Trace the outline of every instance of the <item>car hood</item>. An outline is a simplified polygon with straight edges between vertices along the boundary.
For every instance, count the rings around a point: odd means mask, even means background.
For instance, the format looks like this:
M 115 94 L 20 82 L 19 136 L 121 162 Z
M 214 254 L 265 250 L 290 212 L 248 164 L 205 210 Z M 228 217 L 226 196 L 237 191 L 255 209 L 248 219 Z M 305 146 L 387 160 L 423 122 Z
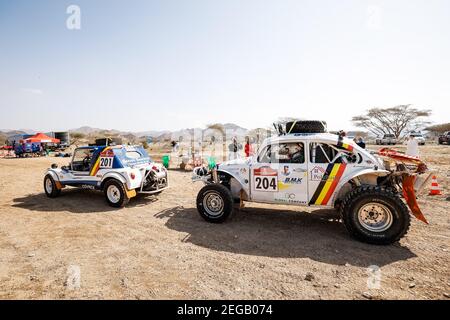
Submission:
M 224 169 L 228 167 L 237 167 L 248 166 L 251 161 L 252 158 L 251 157 L 249 158 L 241 158 L 233 160 L 231 160 L 223 162 L 220 164 L 218 166 L 219 169 Z

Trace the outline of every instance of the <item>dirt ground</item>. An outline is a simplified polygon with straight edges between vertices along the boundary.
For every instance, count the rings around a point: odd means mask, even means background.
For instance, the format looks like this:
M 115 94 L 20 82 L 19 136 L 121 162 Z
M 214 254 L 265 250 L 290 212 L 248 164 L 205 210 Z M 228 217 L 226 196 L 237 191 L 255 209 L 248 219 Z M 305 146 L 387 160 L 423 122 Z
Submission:
M 108 207 L 101 192 L 71 189 L 64 190 L 61 197 L 51 200 L 44 195 L 42 181 L 45 170 L 52 163 L 66 164 L 69 160 L 62 158 L 0 159 L 0 299 L 67 299 L 71 298 L 92 299 L 319 299 L 448 299 L 450 295 L 450 202 L 445 199 L 450 196 L 450 146 L 434 146 L 421 147 L 421 152 L 431 168 L 436 170 L 444 195 L 434 197 L 426 195 L 419 202 L 431 225 L 426 225 L 413 218 L 409 234 L 397 244 L 389 246 L 368 245 L 351 239 L 333 211 L 295 207 L 249 204 L 226 223 L 219 225 L 210 224 L 202 220 L 195 209 L 195 197 L 202 184 L 190 182 L 190 173 L 171 170 L 170 175 L 171 188 L 158 196 L 139 197 L 132 200 L 126 208 L 117 210 Z

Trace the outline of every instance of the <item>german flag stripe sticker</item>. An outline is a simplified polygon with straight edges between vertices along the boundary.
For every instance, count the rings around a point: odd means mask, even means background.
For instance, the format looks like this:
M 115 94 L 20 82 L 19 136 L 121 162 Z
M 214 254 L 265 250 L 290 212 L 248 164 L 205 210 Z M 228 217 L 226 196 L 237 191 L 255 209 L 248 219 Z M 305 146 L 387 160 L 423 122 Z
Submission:
M 326 171 L 313 196 L 309 203 L 309 204 L 322 205 L 327 205 L 331 197 L 335 190 L 337 185 L 345 170 L 346 164 L 331 164 L 327 167 Z
M 329 164 L 323 176 L 321 181 L 318 186 L 314 194 L 309 203 L 310 204 L 315 204 L 319 196 L 321 191 L 325 185 L 327 179 L 329 175 L 330 175 L 333 168 L 333 164 Z

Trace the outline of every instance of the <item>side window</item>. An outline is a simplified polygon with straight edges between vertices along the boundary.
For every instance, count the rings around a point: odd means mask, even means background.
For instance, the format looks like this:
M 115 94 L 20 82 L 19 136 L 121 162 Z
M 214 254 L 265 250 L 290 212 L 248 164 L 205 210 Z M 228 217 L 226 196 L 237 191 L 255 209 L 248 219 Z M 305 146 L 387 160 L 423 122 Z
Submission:
M 92 158 L 94 150 L 95 149 L 89 149 L 85 148 L 87 149 L 79 149 L 75 151 L 72 162 L 72 170 L 77 171 L 89 171 L 90 165 Z
M 258 162 L 263 163 L 276 163 L 274 162 L 274 158 L 272 156 L 272 146 L 270 145 L 266 147 L 265 147 L 258 157 Z
M 335 157 L 337 153 L 337 151 L 329 145 L 328 144 L 320 143 L 310 143 L 310 162 L 313 163 L 330 163 Z
M 304 143 L 281 143 L 267 146 L 260 155 L 257 162 L 264 163 L 305 163 L 305 156 Z

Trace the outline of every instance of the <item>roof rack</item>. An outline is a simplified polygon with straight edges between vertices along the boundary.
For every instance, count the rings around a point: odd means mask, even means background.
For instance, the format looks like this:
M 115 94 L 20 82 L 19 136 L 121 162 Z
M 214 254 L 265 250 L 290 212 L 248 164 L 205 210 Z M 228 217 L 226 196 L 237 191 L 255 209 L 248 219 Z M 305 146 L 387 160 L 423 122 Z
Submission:
M 325 121 L 317 120 L 286 120 L 288 121 L 274 122 L 273 125 L 279 136 L 289 134 L 305 134 L 324 133 L 328 132 L 327 128 L 327 124 Z

